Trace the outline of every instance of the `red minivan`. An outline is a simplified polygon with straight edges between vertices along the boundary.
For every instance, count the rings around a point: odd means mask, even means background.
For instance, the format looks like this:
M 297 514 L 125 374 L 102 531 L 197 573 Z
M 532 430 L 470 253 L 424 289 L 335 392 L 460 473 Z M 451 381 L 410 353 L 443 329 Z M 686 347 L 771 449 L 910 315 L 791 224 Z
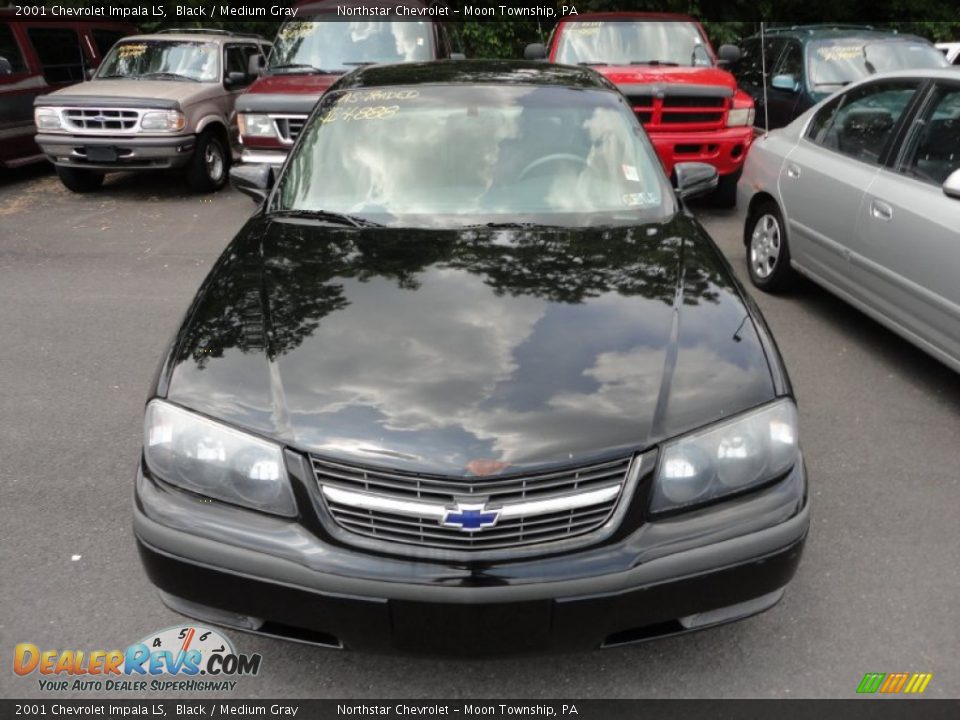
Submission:
M 17 15 L 15 9 L 0 9 L 0 167 L 10 168 L 45 160 L 44 155 L 34 141 L 35 132 L 33 103 L 35 97 L 83 81 L 87 71 L 97 68 L 107 52 L 118 39 L 138 32 L 136 25 L 123 22 L 101 21 L 57 21 L 48 17 L 29 19 Z

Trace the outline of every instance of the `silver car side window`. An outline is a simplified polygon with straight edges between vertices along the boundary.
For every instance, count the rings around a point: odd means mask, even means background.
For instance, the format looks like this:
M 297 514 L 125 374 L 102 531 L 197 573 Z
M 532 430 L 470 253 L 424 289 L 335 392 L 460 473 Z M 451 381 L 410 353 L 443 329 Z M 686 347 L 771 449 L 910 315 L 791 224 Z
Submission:
M 893 136 L 898 123 L 917 90 L 917 83 L 910 81 L 890 81 L 867 84 L 853 89 L 825 107 L 817 114 L 808 131 L 808 138 L 825 148 L 871 164 L 878 164 Z
M 937 88 L 934 97 L 914 127 L 901 170 L 907 175 L 940 187 L 948 176 L 960 168 L 960 87 L 954 85 Z

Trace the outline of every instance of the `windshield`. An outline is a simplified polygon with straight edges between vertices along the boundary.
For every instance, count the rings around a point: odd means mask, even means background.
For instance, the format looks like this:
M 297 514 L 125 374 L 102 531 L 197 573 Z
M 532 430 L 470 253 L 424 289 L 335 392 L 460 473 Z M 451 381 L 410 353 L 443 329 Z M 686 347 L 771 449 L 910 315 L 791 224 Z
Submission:
M 576 21 L 565 24 L 561 32 L 556 57 L 557 62 L 567 64 L 605 64 L 618 65 L 641 64 L 664 64 L 686 66 L 712 66 L 713 61 L 702 36 L 695 24 L 688 22 L 662 21 Z
M 122 42 L 115 46 L 101 65 L 97 78 L 102 79 L 115 77 L 122 78 L 170 80 L 184 79 L 204 82 L 219 81 L 219 51 L 216 43 L 187 41 L 144 40 L 131 42 Z
M 296 148 L 281 181 L 275 209 L 341 213 L 384 224 L 427 227 L 498 223 L 573 225 L 634 223 L 640 218 L 658 218 L 674 213 L 674 201 L 652 147 L 619 94 L 552 87 L 441 86 L 436 85 L 347 91 L 325 95 Z
M 904 40 L 867 41 L 861 38 L 812 43 L 808 52 L 809 64 L 809 75 L 812 88 L 824 90 L 835 89 L 874 74 L 899 70 L 940 68 L 947 66 L 944 56 L 932 46 L 924 43 Z
M 390 63 L 432 60 L 433 54 L 431 22 L 379 21 L 328 22 L 313 20 L 286 22 L 278 32 L 269 64 L 271 70 L 314 68 L 331 72 L 344 72 L 363 64 Z

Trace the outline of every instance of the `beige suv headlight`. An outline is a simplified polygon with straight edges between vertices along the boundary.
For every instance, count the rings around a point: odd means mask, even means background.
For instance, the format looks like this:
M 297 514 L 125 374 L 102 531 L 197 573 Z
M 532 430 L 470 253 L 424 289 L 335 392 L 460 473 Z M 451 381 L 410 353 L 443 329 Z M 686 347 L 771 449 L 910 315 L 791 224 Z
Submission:
M 143 115 L 140 126 L 142 130 L 151 131 L 175 131 L 182 130 L 185 126 L 185 116 L 180 111 L 158 111 L 156 112 L 148 112 Z
M 34 116 L 36 126 L 38 130 L 56 130 L 62 128 L 60 113 L 57 109 L 53 108 L 37 107 Z

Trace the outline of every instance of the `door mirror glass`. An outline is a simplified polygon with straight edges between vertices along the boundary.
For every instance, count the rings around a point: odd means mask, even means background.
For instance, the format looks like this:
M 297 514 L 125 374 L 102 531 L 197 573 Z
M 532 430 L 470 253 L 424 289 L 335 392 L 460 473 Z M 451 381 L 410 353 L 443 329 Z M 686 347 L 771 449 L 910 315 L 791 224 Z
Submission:
M 676 190 L 679 197 L 686 200 L 695 197 L 704 195 L 714 191 L 717 187 L 719 180 L 719 174 L 715 167 L 706 163 L 696 162 L 677 163 L 674 168 L 676 179 Z
M 948 176 L 942 186 L 944 194 L 952 198 L 960 200 L 960 168 Z
M 791 92 L 797 92 L 799 89 L 799 84 L 793 74 L 781 74 L 773 77 L 771 82 L 771 86 L 776 89 Z
M 718 63 L 721 65 L 728 65 L 737 62 L 741 56 L 741 51 L 737 46 L 730 44 L 725 44 L 720 46 L 717 53 L 718 59 Z
M 231 167 L 229 174 L 231 185 L 240 192 L 250 197 L 259 203 L 266 199 L 274 183 L 274 175 L 272 166 L 264 164 L 251 164 Z
M 534 43 L 526 46 L 524 53 L 524 58 L 528 60 L 542 60 L 547 58 L 547 53 L 546 46 L 541 43 Z

